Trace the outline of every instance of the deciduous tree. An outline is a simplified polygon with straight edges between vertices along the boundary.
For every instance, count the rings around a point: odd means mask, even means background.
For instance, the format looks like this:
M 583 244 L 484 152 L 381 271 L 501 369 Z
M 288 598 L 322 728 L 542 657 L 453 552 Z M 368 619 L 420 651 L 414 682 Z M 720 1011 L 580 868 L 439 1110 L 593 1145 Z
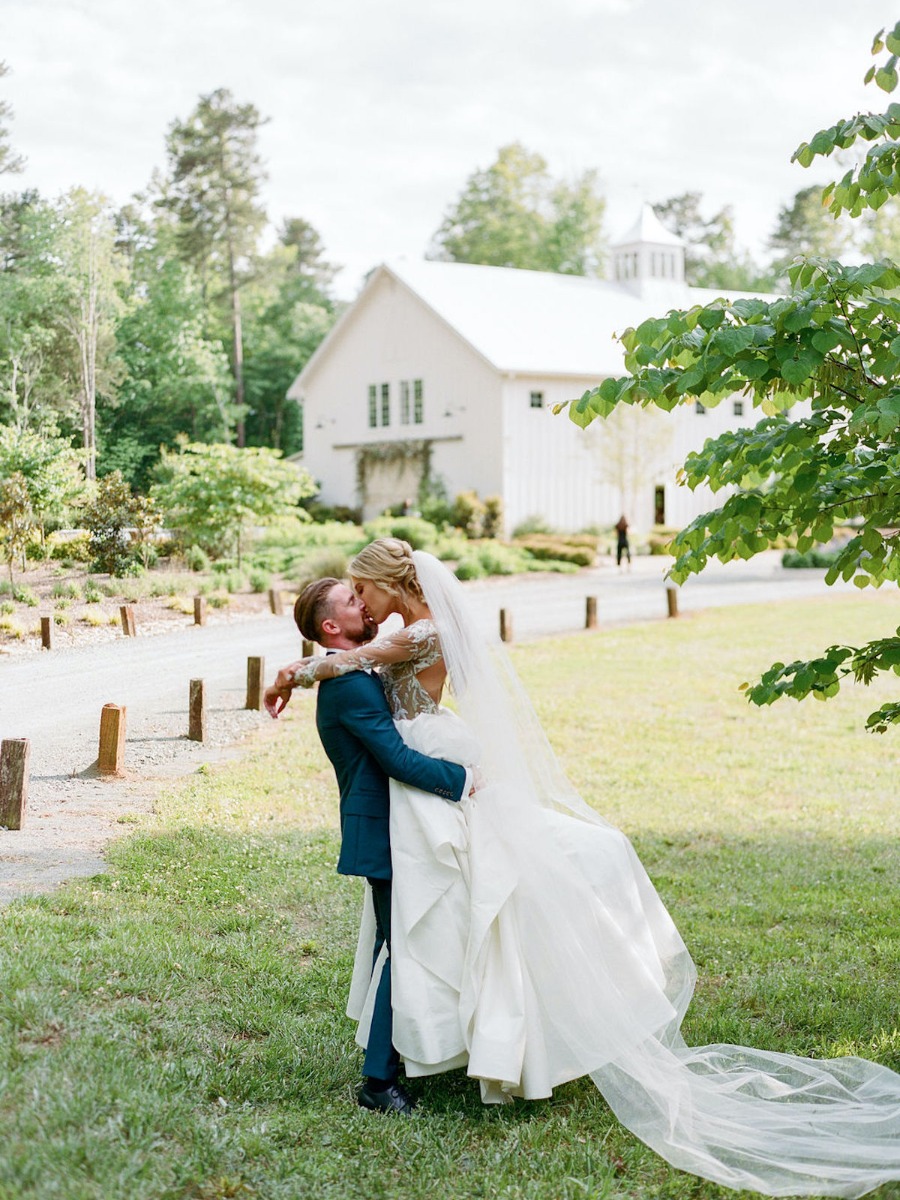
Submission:
M 478 169 L 470 176 L 460 196 L 450 208 L 434 237 L 430 258 L 581 275 L 598 275 L 602 270 L 604 255 L 602 224 L 605 203 L 597 190 L 596 172 L 587 171 L 571 183 L 552 179 L 546 161 L 541 155 L 527 151 L 519 142 L 500 147 L 496 161 L 486 169 Z
M 58 205 L 59 230 L 57 239 L 59 291 L 57 314 L 58 323 L 68 336 L 79 407 L 87 479 L 96 478 L 96 414 L 98 392 L 112 398 L 122 373 L 122 365 L 116 354 L 116 323 L 125 310 L 120 290 L 127 280 L 127 265 L 116 245 L 116 233 L 112 213 L 105 197 L 75 188 Z
M 0 101 L 0 174 L 7 173 L 15 173 L 21 171 L 24 165 L 24 158 L 13 151 L 10 141 L 7 122 L 13 113 L 8 101 Z M 6 62 L 0 60 L 0 80 L 9 72 L 10 68 Z
M 234 380 L 234 401 L 238 410 L 237 443 L 243 445 L 245 400 L 241 290 L 253 272 L 259 236 L 267 218 L 258 196 L 265 177 L 257 146 L 257 133 L 264 121 L 253 104 L 239 104 L 228 89 L 221 88 L 201 97 L 193 113 L 184 121 L 174 121 L 167 138 L 168 176 L 162 183 L 157 203 L 174 217 L 176 243 L 183 260 L 194 268 L 210 301 L 229 309 Z
M 838 522 L 852 522 L 853 530 L 825 578 L 829 584 L 842 577 L 861 587 L 900 583 L 900 267 L 888 262 L 849 265 L 814 255 L 790 267 L 792 294 L 771 302 L 761 298 L 716 303 L 647 320 L 622 336 L 629 375 L 608 379 L 569 405 L 570 418 L 583 427 L 624 405 L 657 406 L 665 410 L 700 400 L 707 407 L 738 391 L 765 415 L 755 427 L 721 435 L 687 458 L 681 478 L 688 486 L 737 487 L 720 508 L 699 517 L 673 539 L 676 562 L 670 573 L 677 583 L 702 570 L 710 558 L 748 558 L 789 536 L 802 550 L 831 538 Z M 891 103 L 884 114 L 867 113 L 839 122 L 800 146 L 793 157 L 803 165 L 868 142 L 863 160 L 823 190 L 824 199 L 835 218 L 845 211 L 855 218 L 900 193 L 900 104 Z M 813 659 L 774 664 L 747 692 L 754 703 L 767 704 L 781 696 L 829 698 L 848 675 L 865 683 L 884 670 L 900 674 L 900 630 L 861 646 L 833 645 Z M 887 63 L 874 66 L 868 75 L 889 92 L 897 86 L 900 24 L 889 35 L 876 37 L 873 54 L 888 51 Z M 870 715 L 867 727 L 880 732 L 900 719 L 900 702 L 889 702 Z M 802 416 L 790 416 L 788 410 L 801 399 L 809 403 Z
M 685 241 L 685 280 L 691 286 L 714 288 L 734 288 L 742 290 L 769 290 L 772 282 L 770 275 L 757 264 L 748 253 L 736 246 L 733 211 L 729 205 L 707 218 L 702 215 L 702 193 L 687 192 L 652 205 L 664 225 Z
M 240 559 L 248 526 L 265 524 L 281 516 L 298 514 L 297 503 L 317 491 L 316 484 L 305 470 L 283 459 L 280 451 L 255 447 L 239 448 L 224 444 L 203 444 L 182 442 L 176 452 L 164 451 L 159 469 L 162 482 L 154 489 L 155 498 L 173 526 L 182 532 L 184 537 L 216 553 L 232 549 Z

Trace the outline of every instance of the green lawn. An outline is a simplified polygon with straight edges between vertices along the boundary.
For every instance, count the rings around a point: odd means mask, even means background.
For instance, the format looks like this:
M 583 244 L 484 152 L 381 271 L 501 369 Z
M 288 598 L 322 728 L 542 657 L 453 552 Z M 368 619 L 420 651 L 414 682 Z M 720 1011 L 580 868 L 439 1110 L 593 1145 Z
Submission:
M 199 773 L 163 797 L 157 817 L 112 848 L 109 873 L 0 911 L 0 1199 L 216 1200 L 221 1197 L 434 1198 L 714 1197 L 732 1194 L 671 1169 L 617 1125 L 592 1085 L 580 1081 L 560 1089 L 552 1101 L 485 1109 L 476 1085 L 457 1072 L 419 1085 L 420 1114 L 409 1122 L 358 1111 L 351 1098 L 361 1059 L 342 1008 L 351 967 L 360 885 L 336 875 L 335 788 L 311 721 L 313 697 L 298 694 L 278 737 L 263 740 L 240 762 Z M 693 1042 L 733 1041 L 815 1055 L 862 1053 L 900 1070 L 898 880 L 900 876 L 900 731 L 880 737 L 862 732 L 866 713 L 900 690 L 896 676 L 829 701 L 750 708 L 736 687 L 775 659 L 801 655 L 839 639 L 861 640 L 890 632 L 900 621 L 897 599 L 879 595 L 738 609 L 515 647 L 513 653 L 557 750 L 584 796 L 630 834 L 699 962 L 700 984 L 684 1033 Z M 877 1194 L 900 1197 L 900 1184 Z

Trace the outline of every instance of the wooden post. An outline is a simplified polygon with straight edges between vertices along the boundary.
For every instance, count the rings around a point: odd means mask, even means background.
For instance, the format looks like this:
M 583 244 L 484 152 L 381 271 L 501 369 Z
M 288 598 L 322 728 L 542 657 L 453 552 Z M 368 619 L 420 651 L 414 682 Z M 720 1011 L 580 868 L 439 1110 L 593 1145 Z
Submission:
M 666 591 L 668 615 L 669 618 L 674 618 L 678 616 L 678 589 L 674 586 L 667 586 Z
M 502 642 L 513 642 L 513 631 L 512 614 L 507 608 L 501 608 L 499 615 L 500 637 Z
M 315 653 L 315 644 L 314 642 L 304 638 L 302 641 L 302 657 L 312 657 Z
M 28 767 L 30 752 L 29 739 L 4 739 L 0 745 L 0 825 L 10 830 L 21 830 L 28 792 Z
M 247 691 L 245 709 L 261 711 L 263 707 L 263 694 L 265 689 L 264 680 L 264 658 L 250 656 L 247 661 Z
M 205 685 L 203 679 L 192 679 L 189 686 L 189 722 L 188 739 L 200 742 L 205 741 L 206 723 L 206 710 Z
M 122 605 L 120 608 L 120 617 L 123 634 L 132 637 L 136 636 L 136 628 L 135 624 L 134 611 L 132 605 Z
M 281 616 L 283 613 L 283 600 L 281 591 L 278 589 L 269 589 L 269 601 L 272 614 Z
M 53 647 L 53 616 L 42 616 L 40 620 L 42 648 L 50 651 Z
M 193 599 L 194 613 L 194 624 L 198 626 L 205 626 L 207 613 L 206 600 L 204 596 L 198 595 Z
M 593 629 L 597 628 L 597 600 L 596 596 L 587 596 L 586 602 L 585 629 Z
M 123 770 L 126 723 L 126 707 L 108 703 L 101 710 L 99 749 L 97 766 L 100 774 L 113 775 L 121 775 Z

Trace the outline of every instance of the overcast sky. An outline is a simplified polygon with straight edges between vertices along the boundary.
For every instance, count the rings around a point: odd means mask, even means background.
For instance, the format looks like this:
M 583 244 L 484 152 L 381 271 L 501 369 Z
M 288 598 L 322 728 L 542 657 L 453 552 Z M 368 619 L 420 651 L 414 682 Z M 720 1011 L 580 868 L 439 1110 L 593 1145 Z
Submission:
M 568 177 L 596 167 L 608 200 L 606 231 L 613 239 L 632 223 L 639 205 L 691 189 L 703 192 L 708 209 L 733 204 L 739 240 L 759 252 L 782 205 L 801 187 L 830 177 L 789 164 L 797 143 L 859 108 L 884 108 L 884 93 L 862 86 L 873 33 L 900 15 L 886 0 L 520 0 L 52 0 L 0 0 L 0 55 L 12 69 L 0 91 L 13 104 L 12 143 L 28 159 L 24 175 L 5 178 L 5 186 L 33 186 L 52 196 L 78 183 L 124 203 L 164 161 L 164 135 L 173 118 L 187 116 L 199 95 L 224 86 L 271 120 L 260 136 L 269 175 L 265 196 L 271 221 L 302 215 L 318 228 L 331 260 L 344 266 L 336 287 L 344 297 L 354 296 L 364 272 L 385 258 L 422 256 L 446 209 L 475 168 L 490 165 L 499 146 L 516 139 L 545 156 L 554 174 Z

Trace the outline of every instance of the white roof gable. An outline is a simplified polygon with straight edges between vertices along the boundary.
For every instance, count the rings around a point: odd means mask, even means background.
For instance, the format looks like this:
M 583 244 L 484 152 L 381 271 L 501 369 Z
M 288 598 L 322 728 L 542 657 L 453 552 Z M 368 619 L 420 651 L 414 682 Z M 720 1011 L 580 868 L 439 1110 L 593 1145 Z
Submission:
M 709 303 L 723 293 L 714 290 L 693 288 L 674 280 L 655 280 L 644 296 L 619 283 L 576 276 L 472 264 L 405 260 L 385 264 L 373 271 L 363 292 L 324 340 L 290 389 L 289 395 L 298 396 L 320 361 L 339 345 L 341 331 L 351 322 L 356 306 L 375 301 L 377 279 L 385 272 L 399 280 L 499 372 L 595 378 L 623 374 L 623 348 L 614 336 L 650 317 L 664 315 L 669 309 Z M 749 294 L 727 291 L 731 300 Z
M 424 261 L 399 261 L 385 266 L 499 371 L 520 373 L 601 376 L 623 372 L 623 350 L 612 335 L 672 307 L 685 307 L 695 302 L 691 289 L 673 282 L 664 297 L 656 290 L 653 299 L 639 297 L 617 283 L 583 277 L 471 264 Z

